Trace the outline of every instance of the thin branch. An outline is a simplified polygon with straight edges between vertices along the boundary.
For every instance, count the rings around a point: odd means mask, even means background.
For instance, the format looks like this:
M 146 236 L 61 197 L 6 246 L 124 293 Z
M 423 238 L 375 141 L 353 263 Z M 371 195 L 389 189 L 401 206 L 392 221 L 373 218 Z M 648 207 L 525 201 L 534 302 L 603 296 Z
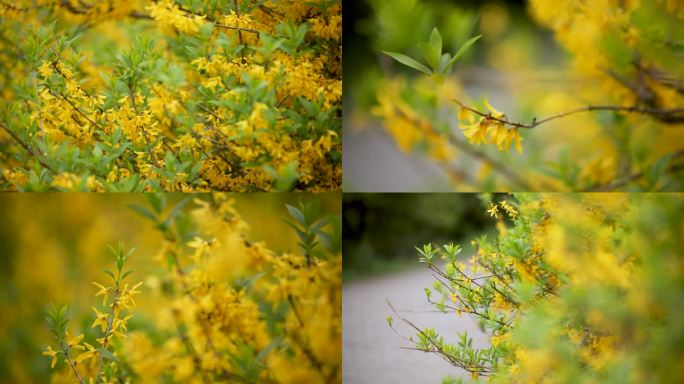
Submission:
M 239 7 L 238 0 L 234 0 L 234 6 L 237 18 L 238 18 L 238 27 L 237 27 L 239 42 L 242 47 L 240 51 L 243 64 L 245 60 L 245 55 L 244 50 L 246 46 L 245 46 L 243 42 L 242 33 L 240 27 L 240 12 Z
M 60 341 L 60 346 L 64 354 L 66 360 L 74 372 L 80 384 L 84 384 L 84 382 L 82 378 L 76 368 L 75 365 L 69 356 L 68 351 L 68 344 L 65 346 L 63 341 Z
M 215 23 L 216 27 L 232 30 L 237 30 L 241 31 L 248 32 L 255 34 L 264 33 L 257 30 L 246 28 L 236 27 L 223 24 L 216 22 Z
M 663 109 L 659 108 L 633 106 L 593 105 L 578 108 L 546 117 L 542 119 L 535 118 L 528 124 L 510 121 L 504 118 L 493 117 L 491 113 L 484 113 L 463 103 L 455 99 L 451 99 L 461 107 L 471 112 L 488 120 L 499 122 L 512 127 L 527 129 L 533 129 L 542 124 L 547 122 L 574 114 L 595 111 L 612 111 L 648 115 L 656 119 L 666 123 L 675 123 L 684 122 L 684 108 Z
M 11 130 L 3 123 L 0 122 L 0 127 L 5 131 L 16 141 L 31 155 L 44 167 L 49 170 L 54 174 L 56 174 L 55 170 L 41 159 L 41 156 L 35 152 L 22 140 Z
M 64 78 L 65 82 L 69 82 L 70 79 L 64 74 L 57 64 L 58 64 L 58 60 L 51 61 L 51 65 L 56 72 L 63 78 Z M 72 82 L 75 87 L 80 91 L 84 93 L 88 98 L 93 99 L 95 98 L 91 95 L 78 84 L 76 82 Z M 98 109 L 101 113 L 104 113 L 104 110 L 98 105 L 94 103 L 93 103 Z
M 60 97 L 68 103 L 74 110 L 75 111 L 83 117 L 92 125 L 98 128 L 104 132 L 104 128 L 96 122 L 89 117 L 74 104 L 65 94 L 61 92 L 58 94 L 54 92 L 49 88 L 45 87 L 47 88 L 49 93 L 55 97 Z
M 612 191 L 625 185 L 629 183 L 639 179 L 645 176 L 645 172 L 643 170 L 634 173 L 625 177 L 621 179 L 605 185 L 601 185 L 595 186 L 585 189 L 585 191 Z M 684 163 L 682 164 L 673 164 L 668 167 L 666 171 L 670 172 L 677 171 L 684 169 Z M 684 157 L 684 148 L 672 153 L 671 161 L 678 158 Z
M 473 372 L 485 376 L 494 371 L 493 368 L 489 366 L 474 364 L 462 360 L 443 350 L 432 338 L 425 334 L 423 330 L 407 319 L 401 316 L 389 300 L 386 300 L 387 304 L 398 318 L 412 328 L 417 332 L 425 337 L 430 343 L 433 349 L 424 349 L 407 347 L 404 349 L 414 349 L 419 351 L 436 353 L 445 360 L 453 365 L 472 373 Z M 406 340 L 415 344 L 411 339 L 398 332 L 394 327 L 390 326 L 392 330 Z
M 493 158 L 484 152 L 479 150 L 468 144 L 456 138 L 452 135 L 448 135 L 449 142 L 465 153 L 489 165 L 493 169 L 497 171 L 511 182 L 523 190 L 530 191 L 535 189 L 520 175 L 515 171 L 503 163 Z
M 521 188 L 521 190 L 530 191 L 534 189 L 526 180 L 515 171 L 507 166 L 505 164 L 494 159 L 485 153 L 458 139 L 452 134 L 446 135 L 446 136 L 450 143 L 462 151 L 474 158 L 488 164 L 492 168 L 500 173 L 514 184 Z M 409 120 L 413 119 L 402 112 L 403 111 L 396 109 L 403 117 Z M 456 102 L 460 104 L 457 100 Z
M 249 32 L 257 35 L 262 32 L 254 29 L 244 28 L 231 26 L 220 23 L 214 18 L 207 15 L 203 15 L 196 13 L 191 10 L 180 5 L 178 5 L 178 9 L 190 15 L 201 16 L 205 16 L 207 20 L 214 23 L 216 27 L 233 30 Z M 239 18 L 239 11 L 236 11 L 236 13 Z
M 108 343 L 110 334 L 112 330 L 113 323 L 115 315 L 115 311 L 118 303 L 117 301 L 119 297 L 120 291 L 118 287 L 118 281 L 110 311 L 107 326 L 105 332 L 102 346 L 100 350 L 100 354 L 98 364 L 98 368 L 96 376 L 96 383 L 100 383 L 100 376 L 102 367 L 104 352 L 106 350 Z

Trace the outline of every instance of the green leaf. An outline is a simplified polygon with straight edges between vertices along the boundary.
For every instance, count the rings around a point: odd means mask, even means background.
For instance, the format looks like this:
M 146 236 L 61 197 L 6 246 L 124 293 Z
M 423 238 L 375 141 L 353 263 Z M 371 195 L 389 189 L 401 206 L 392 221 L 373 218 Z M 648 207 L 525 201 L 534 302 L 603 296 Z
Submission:
M 653 163 L 651 168 L 647 175 L 647 180 L 649 187 L 649 191 L 656 187 L 656 185 L 665 172 L 674 154 L 668 154 L 661 157 Z
M 106 349 L 102 349 L 100 350 L 102 353 L 103 357 L 111 361 L 117 362 L 119 361 L 118 358 L 109 351 Z
M 445 70 L 451 67 L 476 41 L 482 37 L 482 35 L 478 35 L 470 39 L 464 43 L 454 56 L 451 59 L 447 64 Z
M 439 57 L 436 50 L 429 44 L 424 42 L 422 42 L 417 44 L 422 53 L 425 59 L 433 70 L 437 69 L 439 64 Z
M 110 244 L 107 244 L 107 246 L 114 257 L 118 259 L 119 255 L 119 251 Z
M 295 220 L 301 224 L 301 225 L 306 226 L 306 222 L 304 214 L 297 208 L 286 203 L 286 207 L 289 213 Z
M 441 55 L 438 71 L 440 74 L 444 74 L 446 71 L 448 64 L 451 59 L 451 55 L 449 53 L 445 53 Z
M 135 252 L 136 248 L 137 247 L 133 247 L 126 253 L 125 258 L 126 259 L 127 259 Z
M 105 273 L 112 277 L 112 278 L 115 282 L 117 280 L 114 274 L 111 270 L 104 270 Z
M 432 32 L 430 38 L 429 43 L 432 48 L 432 50 L 436 52 L 436 62 L 442 55 L 442 39 L 440 34 L 436 27 L 435 27 Z
M 165 195 L 161 194 L 149 193 L 151 194 L 145 194 L 145 196 L 150 204 L 158 214 L 160 214 L 164 208 L 166 204 L 166 200 Z
M 123 280 L 132 273 L 134 272 L 131 270 L 126 272 L 122 275 L 121 280 Z
M 129 204 L 128 206 L 139 214 L 146 218 L 150 219 L 151 221 L 156 222 L 157 218 L 152 212 L 145 208 L 134 204 Z
M 401 63 L 412 68 L 421 72 L 430 76 L 432 73 L 426 66 L 422 64 L 408 56 L 400 53 L 393 52 L 383 51 L 383 53 L 391 57 Z
M 182 211 L 182 210 L 191 199 L 190 195 L 182 200 L 172 208 L 165 222 L 168 225 L 170 225 L 172 220 L 176 218 Z

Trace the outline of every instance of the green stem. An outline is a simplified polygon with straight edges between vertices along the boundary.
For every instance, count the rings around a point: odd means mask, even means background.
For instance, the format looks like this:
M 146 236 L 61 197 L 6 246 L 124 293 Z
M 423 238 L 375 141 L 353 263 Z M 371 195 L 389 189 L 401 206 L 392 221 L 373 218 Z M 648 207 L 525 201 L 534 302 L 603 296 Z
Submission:
M 106 350 L 108 341 L 113 324 L 115 308 L 116 308 L 119 295 L 119 289 L 117 286 L 115 293 L 110 312 L 107 327 L 104 336 L 103 344 L 100 350 L 100 353 L 96 378 L 96 383 L 100 383 L 100 376 L 102 367 L 104 352 Z

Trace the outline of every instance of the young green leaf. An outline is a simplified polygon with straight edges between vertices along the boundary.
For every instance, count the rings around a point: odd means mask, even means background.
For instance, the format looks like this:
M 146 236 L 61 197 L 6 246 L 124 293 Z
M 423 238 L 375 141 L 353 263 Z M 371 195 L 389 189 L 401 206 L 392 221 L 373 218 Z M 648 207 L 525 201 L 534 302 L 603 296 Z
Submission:
M 286 207 L 290 215 L 302 225 L 306 226 L 307 225 L 305 217 L 303 213 L 297 208 L 286 203 Z
M 435 27 L 432 32 L 429 42 L 431 47 L 432 47 L 433 51 L 436 51 L 436 55 L 437 59 L 441 57 L 442 55 L 442 45 L 443 45 L 441 36 L 439 32 L 436 27 Z
M 401 63 L 412 68 L 421 72 L 430 76 L 432 73 L 426 66 L 406 55 L 399 53 L 393 52 L 383 51 L 383 53 L 391 57 Z
M 425 59 L 433 70 L 432 73 L 437 68 L 439 64 L 439 59 L 438 52 L 432 45 L 422 42 L 417 44 L 422 53 Z
M 128 206 L 139 214 L 148 219 L 154 222 L 158 221 L 157 220 L 157 217 L 152 212 L 145 208 L 138 205 L 133 204 L 129 204 Z
M 470 39 L 464 43 L 454 56 L 451 59 L 447 64 L 445 69 L 447 69 L 451 67 L 475 42 L 483 36 L 481 34 Z

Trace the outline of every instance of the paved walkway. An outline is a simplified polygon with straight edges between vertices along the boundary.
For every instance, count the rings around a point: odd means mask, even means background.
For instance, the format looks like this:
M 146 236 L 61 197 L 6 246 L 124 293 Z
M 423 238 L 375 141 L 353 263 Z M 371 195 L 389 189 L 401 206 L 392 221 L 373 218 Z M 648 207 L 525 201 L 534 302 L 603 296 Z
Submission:
M 441 379 L 447 375 L 468 377 L 467 374 L 452 366 L 436 355 L 412 350 L 401 349 L 409 344 L 387 327 L 386 317 L 392 313 L 386 302 L 388 298 L 397 309 L 416 311 L 418 312 L 401 312 L 402 316 L 410 320 L 419 327 L 433 327 L 444 336 L 447 341 L 457 341 L 456 332 L 468 331 L 474 338 L 473 343 L 477 346 L 485 346 L 487 342 L 486 336 L 480 332 L 475 321 L 464 315 L 461 319 L 454 314 L 445 314 L 434 311 L 425 300 L 424 288 L 432 286 L 433 278 L 425 267 L 393 275 L 345 284 L 343 290 L 343 380 L 344 384 L 389 383 L 395 384 L 410 383 L 441 383 Z M 404 334 L 410 334 L 410 328 L 395 317 L 395 327 Z

